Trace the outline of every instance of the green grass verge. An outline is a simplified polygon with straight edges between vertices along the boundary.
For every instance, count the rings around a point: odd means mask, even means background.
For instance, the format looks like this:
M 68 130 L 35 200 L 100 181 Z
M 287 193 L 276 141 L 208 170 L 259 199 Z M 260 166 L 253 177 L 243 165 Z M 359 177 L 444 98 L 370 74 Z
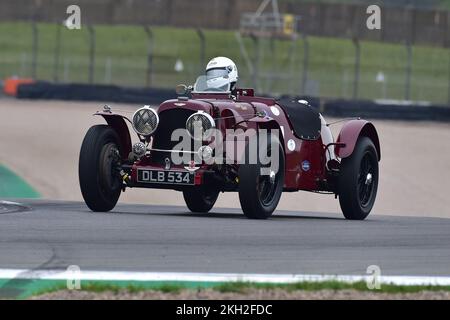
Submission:
M 311 282 L 302 282 L 290 284 L 271 284 L 257 283 L 237 282 L 221 283 L 179 282 L 155 282 L 133 283 L 121 281 L 110 282 L 102 281 L 90 282 L 82 283 L 82 291 L 101 293 L 109 291 L 115 293 L 124 290 L 133 293 L 150 290 L 158 291 L 166 293 L 177 293 L 183 290 L 195 290 L 209 288 L 222 293 L 244 293 L 248 290 L 253 289 L 258 289 L 271 290 L 278 289 L 292 292 L 292 291 L 347 290 L 352 290 L 379 293 L 397 294 L 402 293 L 416 293 L 426 291 L 441 291 L 450 292 L 450 286 L 403 286 L 388 284 L 382 285 L 380 290 L 369 290 L 365 281 L 352 283 L 348 283 L 337 281 Z M 30 292 L 26 295 L 22 297 L 34 296 L 58 291 L 62 290 L 66 290 L 66 284 L 62 282 L 54 285 L 44 287 Z
M 160 291 L 166 293 L 176 293 L 182 290 L 194 290 L 210 288 L 219 292 L 225 293 L 229 292 L 240 293 L 250 289 L 263 289 L 270 290 L 279 289 L 289 291 L 348 290 L 367 291 L 378 293 L 388 293 L 392 294 L 401 293 L 415 293 L 425 291 L 450 291 L 450 286 L 403 286 L 388 284 L 383 284 L 380 290 L 369 290 L 364 281 L 353 283 L 349 283 L 337 281 L 311 282 L 302 282 L 290 284 L 272 284 L 240 282 L 226 282 L 222 283 L 210 282 L 204 282 L 174 281 L 170 282 L 162 281 L 148 281 L 143 282 L 137 281 L 81 281 L 81 290 L 89 292 L 95 292 L 99 293 L 108 291 L 115 293 L 124 290 L 133 293 L 150 290 Z M 25 299 L 30 297 L 62 290 L 67 290 L 67 282 L 62 280 L 9 279 L 0 279 L 0 299 Z
M 39 198 L 40 194 L 24 180 L 19 176 L 4 166 L 0 165 L 0 198 Z
M 95 82 L 134 86 L 145 86 L 146 71 L 147 37 L 143 28 L 136 26 L 103 26 L 96 26 L 96 37 Z M 194 29 L 181 29 L 166 27 L 154 27 L 154 86 L 174 88 L 177 83 L 192 83 L 205 67 L 200 61 L 200 41 Z M 310 57 L 308 72 L 311 83 L 311 92 L 323 96 L 348 98 L 352 96 L 353 88 L 355 51 L 352 42 L 348 39 L 309 37 Z M 405 95 L 406 65 L 407 52 L 403 45 L 377 42 L 362 41 L 361 48 L 360 98 L 379 98 L 403 99 Z M 262 52 L 259 82 L 260 91 L 276 94 L 300 94 L 302 81 L 303 42 L 300 38 L 294 43 L 282 40 L 274 40 L 275 54 L 271 53 L 269 40 L 262 41 Z M 413 50 L 411 99 L 416 100 L 425 100 L 437 103 L 446 103 L 448 99 L 448 88 L 449 78 L 448 69 L 449 59 L 448 50 L 436 47 L 416 46 Z M 26 76 L 31 75 L 31 23 L 0 23 L 0 79 L 13 75 Z M 61 56 L 57 70 L 60 81 L 73 82 L 88 82 L 89 42 L 87 27 L 80 30 L 68 30 L 64 28 L 61 32 Z M 222 54 L 235 60 L 239 68 L 241 86 L 251 86 L 253 82 L 247 65 L 241 54 L 233 31 L 207 30 L 205 34 L 206 40 L 206 60 Z M 53 80 L 55 71 L 54 56 L 56 32 L 56 26 L 52 24 L 38 24 L 39 40 L 37 64 L 37 77 L 42 80 Z M 251 58 L 255 56 L 254 45 L 250 38 L 245 38 L 244 42 Z M 181 59 L 184 64 L 184 72 L 174 72 L 174 66 L 177 59 Z M 376 81 L 376 77 L 379 72 L 383 72 L 386 80 L 385 87 Z M 111 78 L 108 78 L 107 64 L 111 65 Z
M 133 281 L 81 281 L 82 290 L 93 292 L 101 292 L 108 291 L 117 292 L 120 290 L 127 290 L 131 292 L 136 292 L 144 290 L 156 290 L 164 292 L 177 292 L 183 289 L 193 289 L 214 287 L 218 283 L 208 282 L 179 282 L 151 281 L 147 282 Z M 67 289 L 67 282 L 63 280 L 22 279 L 0 279 L 0 299 L 25 299 L 37 295 Z
M 218 285 L 215 289 L 221 292 L 242 292 L 248 289 L 264 289 L 269 290 L 276 289 L 280 289 L 288 291 L 295 291 L 299 290 L 306 291 L 331 290 L 348 290 L 367 291 L 381 293 L 414 293 L 424 291 L 450 291 L 450 286 L 404 286 L 389 284 L 382 285 L 380 290 L 372 290 L 368 289 L 366 282 L 362 281 L 353 283 L 348 283 L 337 281 L 326 281 L 322 282 L 302 282 L 290 284 L 265 284 L 243 283 L 226 283 Z

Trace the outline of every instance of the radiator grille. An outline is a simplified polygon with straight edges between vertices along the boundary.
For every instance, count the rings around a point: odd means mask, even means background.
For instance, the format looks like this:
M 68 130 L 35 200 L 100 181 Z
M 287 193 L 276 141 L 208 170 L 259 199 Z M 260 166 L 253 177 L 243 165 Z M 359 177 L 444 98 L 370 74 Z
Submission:
M 186 122 L 189 117 L 190 116 L 195 113 L 195 111 L 184 109 L 177 108 L 163 111 L 164 112 L 159 113 L 160 122 L 158 127 L 154 135 L 153 149 L 173 150 L 174 146 L 180 142 L 178 141 L 171 141 L 171 137 L 174 130 L 179 129 L 186 129 Z M 165 162 L 165 158 L 171 158 L 171 153 L 167 152 L 158 152 L 152 151 L 152 161 L 159 164 L 163 165 Z M 193 143 L 191 140 L 191 146 Z

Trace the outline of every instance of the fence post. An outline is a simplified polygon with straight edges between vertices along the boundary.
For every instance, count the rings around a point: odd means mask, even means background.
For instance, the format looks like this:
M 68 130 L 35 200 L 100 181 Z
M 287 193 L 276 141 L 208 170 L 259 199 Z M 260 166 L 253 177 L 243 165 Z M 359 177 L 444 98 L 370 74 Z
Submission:
M 448 104 L 450 107 L 450 52 L 449 50 L 448 58 Z M 449 47 L 447 47 L 448 51 L 449 49 Z
M 96 39 L 94 26 L 90 25 L 88 26 L 89 36 L 90 48 L 89 53 L 90 51 L 89 64 L 89 84 L 93 84 L 94 82 L 94 77 L 95 57 L 95 51 Z
M 202 29 L 198 28 L 196 31 L 198 36 L 200 40 L 200 72 L 203 73 L 204 69 L 206 66 L 206 40 L 205 35 Z
M 446 31 L 445 35 L 444 44 L 446 49 L 449 50 L 450 50 L 450 37 L 449 39 L 450 31 L 450 12 L 447 11 L 446 20 L 445 18 L 446 24 Z M 450 107 L 450 51 L 449 51 L 448 58 L 449 59 L 448 64 L 448 104 Z
M 65 82 L 66 83 L 70 81 L 70 59 L 66 57 L 64 60 L 63 80 L 63 82 Z
M 239 46 L 241 55 L 245 62 L 247 67 L 248 73 L 252 77 L 254 73 L 254 69 L 252 61 L 250 59 L 244 44 L 243 40 L 239 31 L 236 31 L 235 34 L 235 38 Z M 256 87 L 256 85 L 257 84 L 253 83 L 253 86 Z
M 272 70 L 270 73 L 268 80 L 267 87 L 267 92 L 265 93 L 271 93 L 273 89 L 274 78 L 276 77 L 277 71 L 277 60 L 275 40 L 272 36 L 272 38 L 270 38 L 270 46 L 271 60 L 272 60 L 271 64 Z
M 254 35 L 251 36 L 251 37 L 254 43 L 254 54 L 255 52 L 254 60 L 253 77 L 253 81 L 255 88 L 255 90 L 259 93 L 261 93 L 260 87 L 259 74 L 260 67 L 261 53 L 261 42 L 260 38 Z
M 302 34 L 303 44 L 304 53 L 303 58 L 303 65 L 302 84 L 302 94 L 306 96 L 306 88 L 308 80 L 308 76 L 309 56 L 309 43 L 308 38 L 306 32 Z
M 295 95 L 295 91 L 297 86 L 295 80 L 294 82 L 295 76 L 295 62 L 297 43 L 297 38 L 293 36 L 288 56 L 290 67 L 290 75 L 291 81 L 290 88 L 289 92 Z
M 32 56 L 31 71 L 31 75 L 33 79 L 36 79 L 37 75 L 37 65 L 38 45 L 38 40 L 39 42 L 38 35 L 38 29 L 35 18 L 34 20 L 33 18 L 32 25 Z
M 357 99 L 358 98 L 359 90 L 360 70 L 360 43 L 358 38 L 354 36 L 353 41 L 355 48 L 355 65 L 354 72 L 353 95 L 353 99 Z
M 20 70 L 18 74 L 18 75 L 22 77 L 26 77 L 28 76 L 26 70 L 27 72 L 27 55 L 24 51 L 21 55 L 21 63 Z
M 407 58 L 406 71 L 405 90 L 405 100 L 409 101 L 411 97 L 410 98 L 411 86 L 412 64 L 412 46 L 410 41 L 406 41 Z
M 107 57 L 105 61 L 105 69 L 104 82 L 107 84 L 111 84 L 112 76 L 112 61 L 111 57 Z
M 144 29 L 146 33 L 148 38 L 147 57 L 147 64 L 146 81 L 146 85 L 147 87 L 151 87 L 153 82 L 153 57 L 154 39 L 154 35 L 152 29 L 148 26 L 144 26 Z
M 53 75 L 53 79 L 55 83 L 58 83 L 59 79 L 59 70 L 60 56 L 61 36 L 61 29 L 62 27 L 60 23 L 56 23 L 56 29 L 57 27 L 56 34 L 55 48 L 54 55 L 54 60 Z

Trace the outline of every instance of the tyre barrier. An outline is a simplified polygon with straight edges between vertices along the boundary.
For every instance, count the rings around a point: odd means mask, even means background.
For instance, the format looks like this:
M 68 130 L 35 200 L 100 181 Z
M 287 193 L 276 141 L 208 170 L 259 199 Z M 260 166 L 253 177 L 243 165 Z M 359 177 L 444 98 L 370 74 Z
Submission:
M 9 77 L 11 78 L 6 78 L 4 82 L 0 82 L 0 89 L 3 95 L 4 94 L 10 96 L 17 96 L 17 92 L 20 85 L 27 84 L 31 84 L 36 82 L 33 79 L 29 78 Z
M 278 98 L 279 101 L 306 100 L 314 107 L 327 116 L 342 118 L 351 117 L 358 117 L 370 119 L 413 120 L 417 121 L 424 120 L 450 122 L 450 107 L 443 105 L 433 105 L 425 103 L 394 101 L 353 100 L 339 99 L 329 99 L 306 96 L 293 96 L 283 95 Z M 55 84 L 47 82 L 37 82 L 30 84 L 22 84 L 18 86 L 17 98 L 30 99 L 66 100 L 85 101 L 94 101 L 141 104 L 159 104 L 166 100 L 177 98 L 174 90 L 170 89 L 148 88 L 134 88 L 109 85 L 67 84 Z
M 142 88 L 133 88 L 110 85 L 69 84 L 54 84 L 46 82 L 38 82 L 34 84 L 24 84 L 19 86 L 17 94 L 17 98 L 24 99 L 62 100 L 83 101 L 94 101 L 143 104 L 158 104 L 166 100 L 176 98 L 175 91 L 170 89 Z
M 368 100 L 353 100 L 331 99 L 327 101 L 323 101 L 320 109 L 323 114 L 329 116 L 341 118 L 348 117 L 359 117 L 367 119 L 381 119 L 422 121 L 426 120 L 433 121 L 441 121 L 446 122 L 450 121 L 450 107 L 442 105 L 435 105 L 420 103 L 408 102 L 382 101 L 380 102 Z

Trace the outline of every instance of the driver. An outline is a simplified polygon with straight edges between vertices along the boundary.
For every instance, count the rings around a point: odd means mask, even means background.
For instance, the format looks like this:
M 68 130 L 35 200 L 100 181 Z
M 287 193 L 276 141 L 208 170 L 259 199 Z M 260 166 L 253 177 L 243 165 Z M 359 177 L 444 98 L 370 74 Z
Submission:
M 225 57 L 216 57 L 211 60 L 207 65 L 206 70 L 206 76 L 207 84 L 208 88 L 215 88 L 219 89 L 229 85 L 232 92 L 236 89 L 236 84 L 238 80 L 238 72 L 236 64 L 230 59 Z

